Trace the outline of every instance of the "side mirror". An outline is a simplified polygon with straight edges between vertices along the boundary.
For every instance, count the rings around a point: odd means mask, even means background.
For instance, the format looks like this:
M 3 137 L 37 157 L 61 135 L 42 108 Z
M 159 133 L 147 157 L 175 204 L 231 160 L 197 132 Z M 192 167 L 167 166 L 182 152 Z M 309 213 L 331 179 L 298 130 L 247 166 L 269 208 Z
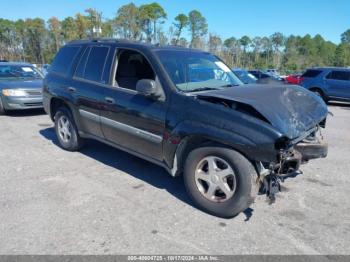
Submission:
M 136 85 L 136 90 L 139 94 L 150 97 L 157 97 L 159 96 L 157 88 L 156 83 L 154 80 L 148 79 L 142 79 L 138 81 Z

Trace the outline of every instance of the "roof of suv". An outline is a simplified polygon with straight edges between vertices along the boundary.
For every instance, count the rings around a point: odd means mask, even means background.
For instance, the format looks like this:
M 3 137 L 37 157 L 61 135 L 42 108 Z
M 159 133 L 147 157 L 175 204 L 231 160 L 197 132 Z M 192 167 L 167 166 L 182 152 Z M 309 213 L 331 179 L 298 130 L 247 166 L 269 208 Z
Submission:
M 167 45 L 153 44 L 142 42 L 123 39 L 105 38 L 97 38 L 95 39 L 89 39 L 75 40 L 71 41 L 66 45 L 81 44 L 91 44 L 95 43 L 110 44 L 117 44 L 115 45 L 121 44 L 124 46 L 136 47 L 141 48 L 157 50 L 171 50 L 188 51 L 190 50 L 196 52 L 204 52 L 203 50 L 188 48 L 183 47 L 181 46 L 171 45 Z
M 18 65 L 16 66 L 33 66 L 32 64 L 25 62 L 0 62 L 0 65 L 14 66 Z
M 307 68 L 307 70 L 338 70 L 336 69 L 341 70 L 350 70 L 350 67 L 314 67 L 310 68 Z

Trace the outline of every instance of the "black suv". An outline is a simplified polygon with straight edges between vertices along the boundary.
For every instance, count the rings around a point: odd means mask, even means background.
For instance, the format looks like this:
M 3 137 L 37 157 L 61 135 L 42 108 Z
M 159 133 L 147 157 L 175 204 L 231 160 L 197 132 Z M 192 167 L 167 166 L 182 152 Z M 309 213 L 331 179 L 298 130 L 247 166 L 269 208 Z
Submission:
M 243 85 L 228 67 L 214 55 L 202 51 L 170 46 L 161 46 L 110 39 L 72 41 L 63 47 L 56 56 L 44 81 L 43 95 L 45 109 L 55 123 L 55 130 L 61 147 L 70 151 L 80 150 L 86 138 L 96 139 L 162 166 L 173 176 L 184 174 L 185 188 L 197 206 L 212 214 L 223 217 L 231 217 L 246 209 L 253 201 L 260 188 L 271 197 L 278 191 L 280 178 L 298 170 L 300 164 L 314 158 L 325 157 L 327 153 L 327 146 L 317 134 L 321 126 L 325 127 L 327 107 L 319 97 L 301 87 L 268 85 L 264 86 Z

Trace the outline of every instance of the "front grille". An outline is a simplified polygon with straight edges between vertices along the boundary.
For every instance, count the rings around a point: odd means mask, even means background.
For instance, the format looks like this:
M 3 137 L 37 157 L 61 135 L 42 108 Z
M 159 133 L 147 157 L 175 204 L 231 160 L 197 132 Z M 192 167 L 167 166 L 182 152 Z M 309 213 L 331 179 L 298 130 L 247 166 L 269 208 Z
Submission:
M 41 96 L 42 94 L 42 90 L 38 89 L 34 90 L 25 90 L 26 93 L 30 96 Z
M 25 106 L 32 107 L 42 106 L 44 104 L 41 102 L 36 102 L 34 103 L 24 103 Z

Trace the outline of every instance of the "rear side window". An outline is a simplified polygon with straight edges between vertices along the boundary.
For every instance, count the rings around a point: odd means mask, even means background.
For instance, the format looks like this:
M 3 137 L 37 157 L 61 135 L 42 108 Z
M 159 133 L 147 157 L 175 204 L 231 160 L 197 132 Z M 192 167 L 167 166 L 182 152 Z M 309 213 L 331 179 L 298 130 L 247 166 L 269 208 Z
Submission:
M 73 62 L 80 49 L 80 46 L 66 46 L 60 49 L 60 50 L 55 57 L 53 62 L 51 66 L 50 67 L 50 71 L 62 74 L 67 74 L 69 69 Z
M 301 76 L 305 78 L 305 77 L 309 78 L 313 78 L 318 76 L 322 71 L 320 70 L 307 70 L 307 71 Z
M 92 47 L 87 61 L 86 64 L 84 74 L 84 78 L 93 81 L 99 82 L 101 81 L 104 68 L 106 59 L 109 51 L 109 47 L 100 47 L 94 46 L 96 47 Z
M 90 50 L 92 48 L 88 47 L 84 52 L 84 53 L 80 59 L 80 60 L 75 72 L 75 76 L 78 77 L 82 78 L 84 77 L 85 69 L 86 64 L 88 56 L 89 56 Z
M 350 71 L 333 71 L 329 73 L 326 78 L 329 79 L 338 80 L 349 81 L 350 79 Z

